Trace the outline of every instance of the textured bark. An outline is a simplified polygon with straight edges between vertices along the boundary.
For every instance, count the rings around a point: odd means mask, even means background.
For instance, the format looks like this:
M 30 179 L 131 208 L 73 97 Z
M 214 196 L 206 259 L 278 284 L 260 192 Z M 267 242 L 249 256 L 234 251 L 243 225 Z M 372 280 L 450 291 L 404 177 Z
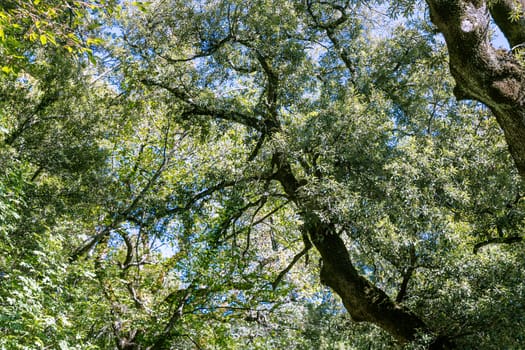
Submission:
M 304 184 L 297 180 L 288 162 L 279 155 L 275 155 L 273 163 L 279 168 L 273 177 L 280 182 L 289 198 L 295 202 L 300 209 L 305 228 L 312 242 L 322 257 L 321 282 L 331 288 L 340 296 L 345 307 L 354 321 L 360 322 L 364 321 L 373 323 L 387 331 L 401 344 L 414 340 L 418 334 L 431 334 L 436 335 L 425 323 L 422 319 L 406 308 L 394 301 L 383 291 L 359 274 L 351 261 L 349 253 L 343 240 L 337 233 L 333 223 L 322 221 L 315 211 L 318 207 L 314 198 L 309 198 L 302 195 L 300 189 Z M 446 335 L 439 335 L 430 346 L 430 350 L 455 349 L 454 345 Z
M 343 241 L 335 232 L 334 228 L 329 224 L 320 222 L 318 218 L 310 215 L 307 227 L 313 242 L 322 257 L 321 281 L 335 291 L 341 298 L 345 307 L 355 321 L 366 321 L 374 323 L 389 332 L 401 343 L 413 340 L 418 332 L 429 333 L 429 329 L 421 319 L 405 308 L 396 303 L 381 290 L 359 274 L 351 262 L 348 252 Z
M 511 153 L 521 177 L 525 180 L 525 70 L 516 57 L 516 53 L 525 42 L 525 19 L 512 21 L 509 18 L 516 5 L 515 0 L 500 0 L 489 9 L 486 1 L 476 0 L 427 0 L 429 7 L 432 21 L 444 35 L 449 53 L 450 69 L 456 83 L 454 92 L 458 100 L 471 99 L 481 102 L 491 109 L 503 131 Z M 489 27 L 491 16 L 503 32 L 515 52 L 494 48 L 489 41 Z M 520 0 L 521 4 L 525 6 L 525 0 Z

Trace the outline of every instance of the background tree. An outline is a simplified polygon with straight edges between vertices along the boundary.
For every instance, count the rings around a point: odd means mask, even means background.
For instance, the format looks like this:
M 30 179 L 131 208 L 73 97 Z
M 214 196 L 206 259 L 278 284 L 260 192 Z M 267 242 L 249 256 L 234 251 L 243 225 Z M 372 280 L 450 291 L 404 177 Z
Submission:
M 57 49 L 61 49 L 71 54 L 87 55 L 93 61 L 91 46 L 100 43 L 100 39 L 87 35 L 100 25 L 100 20 L 104 15 L 118 10 L 118 6 L 112 0 L 80 1 L 64 1 L 42 0 L 23 1 L 19 0 L 5 0 L 0 5 L 0 47 L 3 60 L 1 70 L 6 74 L 18 71 L 32 65 L 37 55 L 35 51 L 46 46 L 51 46 Z

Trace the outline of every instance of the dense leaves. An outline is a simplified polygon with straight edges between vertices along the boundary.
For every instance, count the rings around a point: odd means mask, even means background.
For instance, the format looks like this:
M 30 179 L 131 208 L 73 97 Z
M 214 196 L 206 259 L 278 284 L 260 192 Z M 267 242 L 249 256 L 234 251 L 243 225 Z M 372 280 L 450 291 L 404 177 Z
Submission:
M 422 9 L 412 2 L 389 3 L 330 1 L 174 1 L 123 2 L 119 12 L 104 12 L 101 3 L 34 1 L 3 8 L 2 56 L 7 64 L 0 82 L 0 237 L 0 345 L 7 349 L 57 348 L 62 349 L 324 349 L 444 348 L 485 349 L 515 348 L 525 340 L 523 227 L 525 215 L 522 182 L 500 126 L 486 107 L 471 101 L 458 103 L 453 96 L 454 79 L 449 75 L 447 49 Z M 82 52 L 89 52 L 94 65 Z
M 71 54 L 85 54 L 93 60 L 91 45 L 100 44 L 100 39 L 93 35 L 93 30 L 101 25 L 100 18 L 106 13 L 111 13 L 117 8 L 113 0 L 82 1 L 69 1 L 35 0 L 30 1 L 16 0 L 5 0 L 0 5 L 0 48 L 3 60 L 1 69 L 4 74 L 16 73 L 34 63 L 37 58 L 36 51 L 49 46 Z

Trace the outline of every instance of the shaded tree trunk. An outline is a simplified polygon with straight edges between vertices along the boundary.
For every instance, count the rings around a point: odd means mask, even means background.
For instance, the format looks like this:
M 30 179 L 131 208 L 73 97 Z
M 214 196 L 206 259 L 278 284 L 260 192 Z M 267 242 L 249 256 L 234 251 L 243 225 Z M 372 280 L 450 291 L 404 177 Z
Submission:
M 300 189 L 304 184 L 298 181 L 292 171 L 290 164 L 282 156 L 274 155 L 274 164 L 278 164 L 278 169 L 274 176 L 282 185 L 286 193 L 296 204 L 300 209 L 305 228 L 312 242 L 322 257 L 322 266 L 320 274 L 321 282 L 331 288 L 340 296 L 345 307 L 354 321 L 359 322 L 365 321 L 370 322 L 384 329 L 402 344 L 412 341 L 420 334 L 431 334 L 437 336 L 429 348 L 433 350 L 456 348 L 451 340 L 445 335 L 438 335 L 429 328 L 421 318 L 392 299 L 383 291 L 359 274 L 351 261 L 349 253 L 343 240 L 337 233 L 334 224 L 329 222 L 323 222 L 315 212 L 316 207 L 315 199 L 308 198 L 300 194 Z
M 525 18 L 521 17 L 515 21 L 510 18 L 513 13 L 520 10 L 518 3 L 522 5 L 521 12 L 525 6 L 525 0 L 499 0 L 490 8 L 486 1 L 476 0 L 426 0 L 430 9 L 431 20 L 444 35 L 449 53 L 450 70 L 456 82 L 456 86 L 454 92 L 458 100 L 469 99 L 481 102 L 491 109 L 503 131 L 510 151 L 521 177 L 525 180 L 525 67 L 516 56 L 519 50 L 525 49 Z M 511 51 L 497 49 L 490 44 L 489 29 L 491 17 L 502 31 L 511 46 Z

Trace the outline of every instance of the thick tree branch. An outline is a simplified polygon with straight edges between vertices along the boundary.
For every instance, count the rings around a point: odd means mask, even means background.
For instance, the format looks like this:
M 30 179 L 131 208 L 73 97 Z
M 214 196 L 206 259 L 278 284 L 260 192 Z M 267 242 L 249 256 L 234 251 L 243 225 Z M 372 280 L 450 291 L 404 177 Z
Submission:
M 417 267 L 417 258 L 414 245 L 410 246 L 410 259 L 409 266 L 404 270 L 402 282 L 398 293 L 396 297 L 396 302 L 401 303 L 406 296 L 409 282 L 413 274 Z
M 278 118 L 278 105 L 279 77 L 277 73 L 273 68 L 266 57 L 259 51 L 255 50 L 256 57 L 264 72 L 267 78 L 266 95 L 266 99 L 264 102 L 269 112 L 269 115 L 265 117 L 265 128 L 269 134 L 270 134 L 280 129 L 280 124 Z
M 318 206 L 312 198 L 305 197 L 300 190 L 304 182 L 297 180 L 293 173 L 290 165 L 282 154 L 274 154 L 274 162 L 278 168 L 274 178 L 279 181 L 287 195 L 300 208 L 305 227 L 311 241 L 322 257 L 321 282 L 332 288 L 341 298 L 346 309 L 355 321 L 364 321 L 373 323 L 388 331 L 399 343 L 404 343 L 414 340 L 419 333 L 423 333 L 435 335 L 422 319 L 390 298 L 380 289 L 359 274 L 352 262 L 348 251 L 342 238 L 338 235 L 334 223 L 323 221 L 316 213 Z M 454 344 L 445 336 L 438 335 L 429 349 L 447 349 L 454 348 Z
M 315 4 L 310 0 L 306 1 L 307 10 L 310 16 L 318 27 L 324 29 L 332 30 L 345 23 L 348 18 L 346 11 L 346 7 L 341 6 L 334 3 L 329 3 L 322 1 L 317 2 L 317 4 L 326 6 L 330 8 L 339 14 L 337 18 L 330 20 L 321 20 L 319 16 L 314 13 L 313 7 Z
M 351 81 L 355 87 L 356 86 L 355 77 L 356 71 L 355 64 L 350 57 L 349 52 L 346 50 L 337 37 L 336 31 L 338 27 L 344 24 L 348 20 L 348 16 L 344 7 L 333 4 L 328 5 L 336 10 L 340 14 L 338 18 L 327 23 L 320 20 L 313 10 L 311 1 L 307 1 L 307 8 L 309 15 L 312 19 L 317 27 L 325 31 L 335 50 L 352 76 L 351 77 Z
M 128 268 L 133 259 L 133 252 L 134 248 L 131 239 L 125 231 L 119 230 L 118 232 L 122 239 L 123 239 L 126 246 L 126 256 L 124 262 L 123 262 L 119 264 L 121 269 L 124 270 Z
M 259 137 L 255 147 L 248 157 L 247 160 L 249 162 L 254 160 L 257 156 L 259 152 L 263 145 L 266 138 L 266 134 L 261 134 L 261 136 Z
M 159 87 L 168 91 L 175 97 L 186 104 L 188 108 L 183 114 L 183 116 L 199 115 L 208 116 L 219 119 L 238 123 L 254 129 L 261 132 L 266 133 L 267 131 L 267 127 L 263 120 L 263 118 L 258 116 L 245 114 L 232 109 L 220 108 L 210 106 L 207 104 L 196 101 L 184 90 L 165 83 L 149 79 L 143 79 L 141 82 L 147 86 L 154 86 Z
M 321 271 L 321 281 L 335 290 L 342 299 L 343 303 L 355 322 L 364 321 L 372 322 L 382 327 L 395 337 L 399 342 L 403 343 L 413 340 L 416 336 L 418 330 L 429 332 L 427 325 L 413 313 L 394 302 L 381 290 L 376 287 L 358 273 L 351 261 L 343 240 L 335 232 L 335 228 L 330 223 L 323 223 L 316 217 L 310 215 L 308 227 L 314 244 L 323 258 L 323 265 Z
M 489 35 L 490 17 L 486 2 L 477 0 L 426 0 L 429 6 L 432 21 L 444 35 L 449 53 L 449 61 L 451 72 L 456 82 L 455 94 L 458 99 L 473 99 L 483 103 L 491 109 L 504 132 L 509 149 L 521 176 L 525 181 L 525 68 L 512 54 L 503 50 L 496 49 L 491 45 Z M 522 40 L 524 34 L 521 21 L 514 22 L 501 19 L 502 13 L 508 12 L 512 0 L 498 2 L 492 12 L 497 16 L 496 20 L 511 42 L 515 43 Z
M 59 100 L 59 94 L 55 91 L 45 91 L 44 95 L 39 102 L 18 125 L 16 129 L 9 133 L 5 138 L 4 143 L 8 145 L 13 145 L 16 140 L 27 130 L 42 122 L 44 118 L 39 118 L 37 117 L 49 107 Z
M 523 237 L 517 236 L 513 236 L 515 237 L 498 237 L 486 240 L 487 241 L 480 242 L 476 244 L 475 245 L 473 249 L 474 254 L 478 253 L 480 249 L 488 245 L 495 244 L 511 244 L 521 242 L 523 241 Z

